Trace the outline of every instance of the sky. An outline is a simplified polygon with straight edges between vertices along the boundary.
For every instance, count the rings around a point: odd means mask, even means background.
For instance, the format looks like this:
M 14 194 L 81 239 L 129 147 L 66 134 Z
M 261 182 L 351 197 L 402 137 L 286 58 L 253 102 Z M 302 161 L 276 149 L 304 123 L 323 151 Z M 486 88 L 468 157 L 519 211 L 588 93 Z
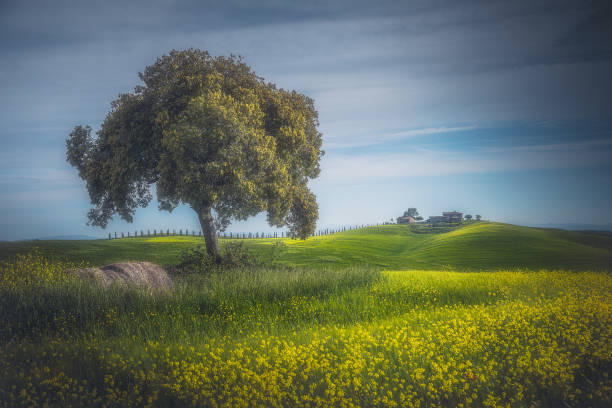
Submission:
M 379 223 L 401 216 L 408 207 L 416 207 L 424 217 L 451 210 L 480 215 L 485 219 L 524 225 L 612 224 L 612 7 L 609 1 L 286 1 L 194 1 L 144 0 L 132 1 L 0 0 L 0 241 L 68 235 L 106 236 L 110 232 L 156 229 L 200 229 L 194 212 L 183 206 L 170 213 L 158 211 L 156 203 L 137 211 L 132 225 L 115 217 L 106 229 L 86 226 L 90 205 L 85 184 L 65 161 L 65 139 L 76 124 L 88 124 L 97 130 L 117 95 L 139 86 L 138 72 L 172 49 L 200 48 L 214 55 L 240 54 L 258 75 L 279 86 L 311 96 L 318 111 L 325 153 L 320 176 L 309 184 L 319 203 L 318 228 Z M 228 232 L 271 231 L 262 215 L 230 225 Z

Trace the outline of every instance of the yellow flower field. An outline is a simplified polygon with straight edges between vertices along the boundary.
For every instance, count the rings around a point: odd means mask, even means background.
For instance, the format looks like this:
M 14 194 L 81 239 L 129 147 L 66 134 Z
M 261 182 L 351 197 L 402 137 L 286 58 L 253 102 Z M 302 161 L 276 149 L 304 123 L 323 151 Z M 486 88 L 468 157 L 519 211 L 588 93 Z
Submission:
M 283 304 L 288 315 L 294 314 L 294 325 L 268 317 L 255 324 L 248 321 L 270 312 L 267 299 L 228 299 L 223 314 L 214 315 L 225 324 L 180 334 L 174 339 L 155 340 L 154 335 L 137 334 L 136 325 L 150 325 L 158 319 L 201 319 L 214 321 L 209 314 L 186 307 L 186 297 L 174 304 L 168 299 L 155 299 L 150 302 L 167 302 L 161 317 L 151 310 L 122 321 L 122 311 L 114 308 L 92 329 L 78 329 L 80 316 L 64 316 L 63 328 L 48 336 L 19 335 L 3 342 L 0 360 L 0 406 L 91 406 L 296 407 L 423 407 L 446 406 L 521 407 L 534 406 L 603 407 L 612 404 L 612 277 L 606 273 L 572 272 L 506 272 L 474 273 L 399 271 L 386 272 L 364 286 L 326 296 L 288 296 Z M 351 322 L 334 322 L 325 314 L 337 307 L 357 311 L 365 305 L 374 310 Z

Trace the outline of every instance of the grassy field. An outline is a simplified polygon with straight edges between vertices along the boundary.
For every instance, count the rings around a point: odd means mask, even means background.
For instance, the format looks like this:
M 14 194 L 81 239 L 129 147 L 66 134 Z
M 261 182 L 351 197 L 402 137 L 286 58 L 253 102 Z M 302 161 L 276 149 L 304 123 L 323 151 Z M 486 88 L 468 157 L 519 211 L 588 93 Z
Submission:
M 29 250 L 32 243 L 3 244 L 0 266 L 0 406 L 166 407 L 265 406 L 290 407 L 404 407 L 471 406 L 496 407 L 609 407 L 612 403 L 612 277 L 609 272 L 585 270 L 607 268 L 610 260 L 610 236 L 535 229 L 481 222 L 443 234 L 413 234 L 408 227 L 386 226 L 299 241 L 287 241 L 287 249 L 274 265 L 238 268 L 175 276 L 175 289 L 170 293 L 154 294 L 131 288 L 103 288 L 65 275 L 74 261 L 99 264 L 128 259 L 175 263 L 181 250 L 195 244 L 194 238 L 180 237 L 83 242 L 38 242 L 42 252 L 19 257 L 12 254 Z M 249 240 L 248 245 L 265 259 L 274 240 Z M 537 270 L 551 264 L 567 271 Z
M 477 222 L 443 234 L 414 234 L 408 226 L 393 225 L 367 228 L 311 238 L 304 240 L 278 239 L 247 239 L 244 243 L 265 258 L 272 244 L 281 241 L 287 243 L 287 249 L 278 261 L 286 265 L 315 266 L 335 266 L 368 265 L 390 269 L 432 269 L 477 270 L 514 269 L 524 268 L 533 269 L 556 269 L 593 270 L 612 269 L 612 235 L 523 227 L 498 223 Z M 7 259 L 16 254 L 37 247 L 48 257 L 65 259 L 75 262 L 86 261 L 94 265 L 126 260 L 147 260 L 162 264 L 176 263 L 182 250 L 204 244 L 202 237 L 169 236 L 162 237 L 83 241 L 33 241 L 0 243 L 0 259 Z

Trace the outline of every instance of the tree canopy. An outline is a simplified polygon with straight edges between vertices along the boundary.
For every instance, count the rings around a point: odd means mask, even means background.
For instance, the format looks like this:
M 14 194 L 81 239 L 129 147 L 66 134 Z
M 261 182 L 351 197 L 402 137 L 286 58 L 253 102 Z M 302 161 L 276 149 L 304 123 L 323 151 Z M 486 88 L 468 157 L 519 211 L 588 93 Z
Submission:
M 413 217 L 413 218 L 419 215 L 419 214 L 416 208 L 410 207 L 412 208 L 408 208 L 404 213 L 405 218 L 407 216 Z
M 95 139 L 89 126 L 76 126 L 67 140 L 67 159 L 77 170 L 86 183 L 93 207 L 88 214 L 90 224 L 105 227 L 114 214 L 132 223 L 136 208 L 147 206 L 152 199 L 151 188 L 154 183 L 160 210 L 171 211 L 182 203 L 190 205 L 197 213 L 204 232 L 208 253 L 219 259 L 216 228 L 224 229 L 232 220 L 243 220 L 265 210 L 269 225 L 280 227 L 287 226 L 294 235 L 303 238 L 313 233 L 318 215 L 317 199 L 306 184 L 320 173 L 322 136 L 318 129 L 318 115 L 312 99 L 299 93 L 278 88 L 257 75 L 238 57 L 213 57 L 206 51 L 191 49 L 183 51 L 172 51 L 138 74 L 144 85 L 135 86 L 134 92 L 120 95 L 113 103 Z

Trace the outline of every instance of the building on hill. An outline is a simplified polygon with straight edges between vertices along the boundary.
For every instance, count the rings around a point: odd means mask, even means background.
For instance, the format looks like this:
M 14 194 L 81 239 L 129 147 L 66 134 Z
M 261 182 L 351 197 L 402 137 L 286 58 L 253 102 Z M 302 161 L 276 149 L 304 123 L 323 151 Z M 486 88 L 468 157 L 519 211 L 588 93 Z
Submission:
M 461 223 L 463 220 L 463 213 L 453 211 L 451 212 L 443 212 L 443 216 L 431 216 L 429 217 L 428 222 L 433 223 L 439 223 L 443 222 L 448 223 Z
M 448 222 L 452 222 L 461 223 L 463 220 L 463 213 L 454 211 L 450 212 L 443 212 L 443 216 L 448 218 Z
M 403 216 L 397 218 L 397 224 L 406 224 L 415 223 L 415 219 L 413 217 L 409 216 Z
M 430 216 L 428 220 L 428 222 L 433 223 L 448 222 L 448 218 L 444 216 Z

